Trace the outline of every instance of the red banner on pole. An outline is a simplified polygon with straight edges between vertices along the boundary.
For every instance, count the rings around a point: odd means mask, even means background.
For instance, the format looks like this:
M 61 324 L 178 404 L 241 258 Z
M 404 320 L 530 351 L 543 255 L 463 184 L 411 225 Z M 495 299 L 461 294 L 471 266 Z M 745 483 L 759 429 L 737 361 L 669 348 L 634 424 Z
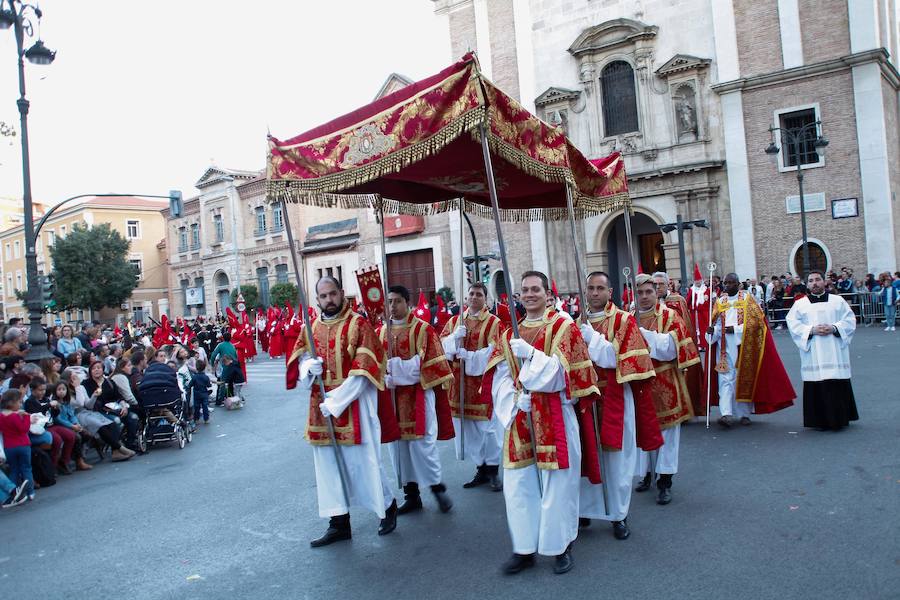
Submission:
M 377 265 L 370 268 L 355 272 L 362 302 L 370 322 L 375 323 L 379 321 L 385 310 L 385 303 L 382 280 Z

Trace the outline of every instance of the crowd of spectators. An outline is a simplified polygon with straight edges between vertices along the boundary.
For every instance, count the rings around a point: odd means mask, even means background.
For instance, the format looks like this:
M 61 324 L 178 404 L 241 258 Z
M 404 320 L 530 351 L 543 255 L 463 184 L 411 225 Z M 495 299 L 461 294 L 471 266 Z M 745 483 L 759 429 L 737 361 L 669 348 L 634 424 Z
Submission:
M 141 450 L 136 437 L 145 418 L 162 417 L 175 424 L 177 417 L 168 410 L 144 409 L 143 402 L 152 398 L 155 405 L 163 395 L 185 399 L 188 425 L 193 433 L 200 423 L 208 424 L 215 408 L 208 405 L 213 388 L 217 387 L 216 404 L 221 406 L 227 394 L 234 394 L 234 385 L 245 381 L 226 327 L 216 324 L 200 327 L 198 333 L 180 343 L 172 339 L 157 349 L 153 344 L 154 330 L 141 327 L 120 332 L 91 321 L 77 330 L 69 324 L 47 330 L 49 356 L 34 364 L 24 361 L 28 353 L 27 330 L 16 320 L 2 327 L 0 351 L 0 500 L 4 509 L 35 498 L 35 489 L 55 484 L 58 476 L 68 476 L 77 471 L 91 470 L 93 465 L 108 458 L 115 462 L 127 461 Z M 211 359 L 223 357 L 219 366 L 209 364 Z

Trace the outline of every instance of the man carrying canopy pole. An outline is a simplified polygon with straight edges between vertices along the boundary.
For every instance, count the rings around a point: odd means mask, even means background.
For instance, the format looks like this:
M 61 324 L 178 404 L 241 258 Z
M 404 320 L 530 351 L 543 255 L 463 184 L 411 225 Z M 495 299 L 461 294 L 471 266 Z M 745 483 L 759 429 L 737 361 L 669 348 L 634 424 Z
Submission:
M 493 491 L 503 491 L 499 471 L 502 430 L 495 420 L 490 388 L 482 388 L 482 379 L 490 357 L 499 340 L 501 320 L 487 310 L 487 288 L 483 283 L 477 282 L 469 286 L 465 311 L 460 315 L 453 316 L 446 324 L 442 333 L 442 344 L 448 360 L 453 361 L 454 374 L 459 372 L 458 358 L 464 363 L 465 375 L 463 381 L 463 405 L 464 414 L 460 414 L 460 380 L 458 376 L 451 382 L 450 404 L 454 417 L 454 425 L 460 434 L 456 436 L 458 453 L 463 453 L 460 441 L 465 435 L 464 460 L 471 460 L 476 466 L 476 473 L 472 480 L 462 486 L 469 489 L 489 482 Z
M 605 458 L 602 485 L 608 488 L 607 500 L 603 500 L 598 489 L 582 480 L 581 489 L 580 515 L 589 522 L 590 518 L 611 521 L 616 539 L 625 540 L 630 534 L 627 519 L 631 497 L 633 476 L 637 463 L 639 447 L 648 452 L 659 449 L 663 443 L 648 382 L 655 376 L 649 350 L 633 315 L 617 307 L 612 301 L 608 274 L 597 271 L 587 276 L 587 305 L 580 329 L 588 347 L 590 357 L 596 368 L 601 396 L 598 423 Z

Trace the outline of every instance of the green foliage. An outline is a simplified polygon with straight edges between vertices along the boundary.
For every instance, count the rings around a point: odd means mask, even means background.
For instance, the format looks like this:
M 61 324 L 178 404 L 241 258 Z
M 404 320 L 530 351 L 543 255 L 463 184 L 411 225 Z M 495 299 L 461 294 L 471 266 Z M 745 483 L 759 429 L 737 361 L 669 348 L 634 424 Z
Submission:
M 298 302 L 298 291 L 296 285 L 288 282 L 286 283 L 277 283 L 270 288 L 270 295 L 272 306 L 282 307 L 286 304 L 290 304 L 295 307 Z
M 259 305 L 259 294 L 256 285 L 250 284 L 240 285 L 240 293 L 243 295 L 244 301 L 248 311 L 251 310 Z M 237 310 L 237 301 L 238 291 L 236 287 L 231 294 L 231 305 L 234 310 Z
M 66 238 L 57 238 L 50 250 L 53 266 L 50 276 L 55 291 L 56 309 L 60 311 L 76 308 L 99 310 L 105 307 L 117 307 L 129 298 L 138 284 L 138 274 L 128 259 L 130 244 L 118 231 L 112 229 L 107 222 L 89 229 L 86 225 L 75 225 Z
M 445 286 L 437 290 L 436 294 L 442 297 L 445 303 L 449 303 L 449 302 L 454 300 L 454 294 L 453 290 L 449 287 Z

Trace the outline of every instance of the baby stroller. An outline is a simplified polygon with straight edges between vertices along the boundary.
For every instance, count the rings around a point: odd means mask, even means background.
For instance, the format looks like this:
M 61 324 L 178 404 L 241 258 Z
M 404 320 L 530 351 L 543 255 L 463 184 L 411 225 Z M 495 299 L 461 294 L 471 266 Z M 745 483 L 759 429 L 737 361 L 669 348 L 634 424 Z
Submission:
M 177 383 L 174 371 L 165 364 L 155 363 L 148 368 L 139 386 L 140 400 L 144 415 L 137 437 L 138 447 L 145 452 L 150 446 L 160 443 L 175 441 L 181 450 L 192 441 L 192 432 L 188 422 L 190 418 L 188 405 Z

